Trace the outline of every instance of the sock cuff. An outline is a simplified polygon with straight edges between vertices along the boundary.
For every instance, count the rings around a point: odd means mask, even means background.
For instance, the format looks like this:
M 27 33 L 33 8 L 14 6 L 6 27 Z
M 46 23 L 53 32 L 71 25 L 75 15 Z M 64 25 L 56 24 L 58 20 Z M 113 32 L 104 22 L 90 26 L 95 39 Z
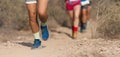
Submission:
M 72 30 L 76 32 L 78 31 L 78 27 L 72 26 Z
M 47 22 L 41 22 L 42 27 L 43 26 L 46 26 L 47 24 Z
M 40 39 L 39 32 L 37 32 L 33 34 L 35 39 Z

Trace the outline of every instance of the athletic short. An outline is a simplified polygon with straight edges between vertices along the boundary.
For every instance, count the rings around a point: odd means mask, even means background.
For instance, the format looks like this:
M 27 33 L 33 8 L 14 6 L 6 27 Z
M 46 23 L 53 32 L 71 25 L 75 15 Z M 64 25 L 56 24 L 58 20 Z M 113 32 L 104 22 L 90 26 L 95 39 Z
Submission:
M 87 0 L 83 0 L 85 1 L 81 1 L 81 5 L 84 6 L 89 4 L 90 2 Z
M 92 0 L 91 2 L 90 0 L 88 5 L 89 7 L 92 3 Z
M 81 5 L 80 0 L 69 2 L 71 1 L 67 0 L 66 3 L 66 9 L 69 11 L 73 10 L 76 5 Z
M 26 0 L 25 3 L 28 4 L 37 3 L 37 0 Z
M 88 7 L 88 5 L 85 5 L 80 7 L 83 9 L 87 9 Z

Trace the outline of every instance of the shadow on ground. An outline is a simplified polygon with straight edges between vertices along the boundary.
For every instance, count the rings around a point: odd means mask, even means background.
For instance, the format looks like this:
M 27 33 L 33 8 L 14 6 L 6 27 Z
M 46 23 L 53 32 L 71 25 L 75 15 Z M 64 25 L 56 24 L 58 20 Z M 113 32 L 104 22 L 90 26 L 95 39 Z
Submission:
M 32 47 L 33 44 L 32 43 L 22 42 L 23 43 L 18 43 L 18 44 L 29 47 Z
M 73 35 L 68 34 L 70 33 L 59 31 L 55 30 L 51 30 L 51 32 L 55 32 L 61 34 L 61 33 L 65 34 L 72 39 L 73 39 L 72 36 Z
M 34 49 L 36 48 L 33 48 L 33 44 L 31 43 L 24 42 L 20 43 L 17 43 L 24 46 L 29 47 L 32 49 Z M 47 46 L 44 45 L 42 45 L 38 48 L 42 49 L 40 48 L 45 48 Z

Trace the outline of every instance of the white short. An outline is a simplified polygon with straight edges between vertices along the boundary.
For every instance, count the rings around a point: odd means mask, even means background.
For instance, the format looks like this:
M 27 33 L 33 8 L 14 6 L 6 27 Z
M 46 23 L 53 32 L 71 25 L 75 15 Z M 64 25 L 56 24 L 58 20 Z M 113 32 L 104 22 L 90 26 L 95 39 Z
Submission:
M 90 3 L 88 0 L 84 1 L 82 1 L 81 4 L 82 6 L 86 5 Z
M 37 3 L 37 0 L 26 0 L 25 3 L 28 4 Z

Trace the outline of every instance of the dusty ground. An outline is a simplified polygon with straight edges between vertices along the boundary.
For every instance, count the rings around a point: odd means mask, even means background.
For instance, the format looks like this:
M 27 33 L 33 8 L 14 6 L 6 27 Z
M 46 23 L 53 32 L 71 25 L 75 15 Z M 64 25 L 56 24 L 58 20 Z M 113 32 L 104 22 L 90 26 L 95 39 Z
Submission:
M 29 31 L 26 32 L 22 31 L 18 32 L 14 31 L 9 31 L 9 33 L 2 31 L 3 33 L 0 33 L 0 38 L 2 39 L 0 45 L 0 57 L 120 57 L 120 40 L 111 39 L 111 41 L 109 38 L 109 40 L 102 38 L 93 38 L 92 31 L 94 27 L 92 26 L 95 24 L 90 24 L 92 25 L 89 25 L 88 29 L 85 34 L 84 32 L 83 34 L 79 33 L 79 35 L 77 39 L 73 40 L 70 35 L 71 35 L 71 29 L 64 27 L 60 27 L 55 29 L 51 29 L 51 35 L 49 40 L 45 42 L 44 40 L 42 43 L 42 48 L 35 49 L 31 49 L 33 42 L 33 37 L 31 32 Z M 3 36 L 7 38 L 8 39 L 4 39 L 2 38 Z M 10 36 L 10 35 L 14 35 L 15 36 Z M 6 33 L 7 34 L 3 34 L 5 33 Z

